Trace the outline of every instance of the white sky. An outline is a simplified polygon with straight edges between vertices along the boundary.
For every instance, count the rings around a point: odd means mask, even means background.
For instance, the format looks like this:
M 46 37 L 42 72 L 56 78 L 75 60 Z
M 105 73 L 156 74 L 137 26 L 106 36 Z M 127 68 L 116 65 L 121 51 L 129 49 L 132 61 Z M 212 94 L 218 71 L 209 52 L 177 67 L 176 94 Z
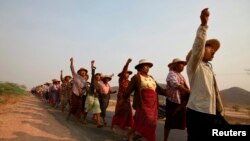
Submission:
M 250 69 L 250 15 L 250 1 L 246 0 L 207 0 L 203 1 L 195 0 L 159 0 L 155 1 L 145 0 L 73 0 L 0 0 L 0 81 L 7 81 L 25 85 L 29 88 L 46 82 L 50 82 L 52 78 L 59 78 L 61 68 L 64 72 L 64 76 L 70 74 L 69 63 L 69 58 L 74 56 L 75 62 L 75 69 L 77 70 L 82 66 L 90 70 L 90 61 L 94 59 L 96 62 L 97 71 L 106 74 L 114 73 L 115 76 L 110 83 L 115 87 L 118 83 L 117 75 L 120 71 L 128 58 L 132 58 L 132 62 L 129 69 L 136 73 L 134 67 L 140 59 L 144 58 L 150 60 L 154 65 L 149 73 L 159 82 L 164 84 L 168 71 L 167 64 L 177 57 L 183 59 L 191 48 L 193 43 L 196 31 L 200 23 L 199 15 L 202 9 L 208 7 L 210 12 L 208 38 L 218 38 L 221 42 L 221 47 L 212 62 L 220 90 L 232 87 L 240 87 L 250 91 L 250 74 L 247 74 L 246 69 Z M 182 74 L 186 77 L 186 69 Z

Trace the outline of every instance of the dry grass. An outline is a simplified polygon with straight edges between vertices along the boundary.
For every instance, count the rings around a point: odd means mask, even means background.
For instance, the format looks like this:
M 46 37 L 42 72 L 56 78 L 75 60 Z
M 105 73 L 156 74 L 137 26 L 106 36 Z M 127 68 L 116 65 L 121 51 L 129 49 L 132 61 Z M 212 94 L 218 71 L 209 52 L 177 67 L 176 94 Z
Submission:
M 227 116 L 225 116 L 226 120 L 231 124 L 236 125 L 250 125 L 250 118 L 239 118 Z
M 250 125 L 250 109 L 248 108 L 240 107 L 240 106 L 236 109 L 235 109 L 231 107 L 225 107 L 225 112 L 227 113 L 225 117 L 228 122 L 234 125 Z

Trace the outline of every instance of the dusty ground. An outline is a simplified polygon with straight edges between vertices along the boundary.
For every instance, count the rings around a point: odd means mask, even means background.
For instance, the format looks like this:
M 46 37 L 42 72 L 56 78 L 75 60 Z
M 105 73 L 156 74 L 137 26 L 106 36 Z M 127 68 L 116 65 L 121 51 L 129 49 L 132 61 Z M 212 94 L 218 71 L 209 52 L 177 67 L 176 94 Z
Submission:
M 76 124 L 72 117 L 69 121 L 65 120 L 66 115 L 63 115 L 60 111 L 49 106 L 42 102 L 33 95 L 28 95 L 30 96 L 26 96 L 17 102 L 13 102 L 0 106 L 0 141 L 28 141 L 32 140 L 39 141 L 75 141 L 79 140 L 84 141 L 98 140 L 109 141 L 122 140 L 122 136 L 116 134 L 112 134 L 107 126 L 106 127 L 98 130 L 94 124 L 82 125 Z
M 66 115 L 61 113 L 59 109 L 52 108 L 33 95 L 29 95 L 24 97 L 20 100 L 16 99 L 11 100 L 6 104 L 0 104 L 0 140 L 3 141 L 53 141 L 124 141 L 126 131 L 116 130 L 115 134 L 110 131 L 110 125 L 113 114 L 115 103 L 111 101 L 108 110 L 107 114 L 107 118 L 108 126 L 100 129 L 96 128 L 96 125 L 91 121 L 92 113 L 87 116 L 88 124 L 84 125 L 76 123 L 73 117 L 68 121 L 66 121 Z M 186 130 L 172 130 L 169 137 L 169 141 L 186 141 Z M 163 140 L 164 120 L 159 120 L 157 127 L 157 141 Z M 142 139 L 136 140 L 141 141 Z
M 96 128 L 96 126 L 91 119 L 92 115 L 93 114 L 89 114 L 87 118 L 88 120 L 88 124 L 84 125 L 76 123 L 73 117 L 68 121 L 66 121 L 66 115 L 61 113 L 60 109 L 56 109 L 49 106 L 36 97 L 32 95 L 28 95 L 20 99 L 14 99 L 9 100 L 7 104 L 0 104 L 0 141 L 28 141 L 32 140 L 37 141 L 123 141 L 126 133 L 119 130 L 114 134 L 110 129 L 110 125 L 113 114 L 115 104 L 114 101 L 110 101 L 110 105 L 108 109 L 107 118 L 108 126 L 100 129 Z M 184 130 L 171 130 L 169 138 L 170 141 L 185 141 L 187 136 L 186 131 Z M 159 120 L 157 126 L 157 141 L 163 141 L 164 120 Z M 236 115 L 237 114 L 228 112 L 228 114 Z M 234 120 L 234 118 L 230 120 Z M 246 123 L 249 124 L 249 122 Z

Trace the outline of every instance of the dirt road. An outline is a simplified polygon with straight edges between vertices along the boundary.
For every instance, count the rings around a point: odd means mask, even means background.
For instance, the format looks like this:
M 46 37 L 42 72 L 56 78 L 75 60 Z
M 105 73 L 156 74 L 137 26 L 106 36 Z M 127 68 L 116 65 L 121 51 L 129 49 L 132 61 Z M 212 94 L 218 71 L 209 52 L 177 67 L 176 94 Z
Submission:
M 124 132 L 118 130 L 116 134 L 112 133 L 109 126 L 100 129 L 96 128 L 95 124 L 91 123 L 91 114 L 89 114 L 87 118 L 89 124 L 85 125 L 80 124 L 75 122 L 73 117 L 68 121 L 66 121 L 66 115 L 62 114 L 59 109 L 55 109 L 51 107 L 44 103 L 36 97 L 32 95 L 28 95 L 15 104 L 8 104 L 4 106 L 0 106 L 0 141 L 32 141 L 30 140 L 38 141 L 123 141 L 125 136 Z M 173 130 L 171 132 L 169 140 L 176 141 L 186 140 L 186 132 L 179 130 Z M 157 129 L 157 140 L 163 140 L 163 121 L 159 121 Z M 111 106 L 107 115 L 108 123 L 110 124 L 113 113 L 112 110 L 115 109 Z
M 115 140 L 121 138 L 117 135 L 112 135 L 112 133 L 106 129 L 97 129 L 94 125 L 87 125 L 86 127 L 82 125 L 76 124 L 73 119 L 69 121 L 64 120 L 66 116 L 59 111 L 49 106 L 42 102 L 33 95 L 28 95 L 30 96 L 25 96 L 22 100 L 14 104 L 1 106 L 0 109 L 0 140 L 7 141 L 28 141 L 32 140 L 37 141 L 75 141 L 79 140 L 83 141 L 96 140 L 104 140 L 108 141 Z

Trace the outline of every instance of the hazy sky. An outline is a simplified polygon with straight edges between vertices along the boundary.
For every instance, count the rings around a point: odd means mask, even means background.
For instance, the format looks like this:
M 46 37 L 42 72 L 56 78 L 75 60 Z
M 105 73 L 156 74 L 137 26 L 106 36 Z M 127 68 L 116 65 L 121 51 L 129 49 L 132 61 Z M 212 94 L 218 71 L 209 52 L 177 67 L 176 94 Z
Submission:
M 204 1 L 194 0 L 97 0 L 0 0 L 0 81 L 7 81 L 25 85 L 29 88 L 46 82 L 50 82 L 54 78 L 59 78 L 60 70 L 63 70 L 65 75 L 70 74 L 69 61 L 70 57 L 74 57 L 76 71 L 82 66 L 90 70 L 90 61 L 94 59 L 96 62 L 97 71 L 106 74 L 114 73 L 115 76 L 110 83 L 113 87 L 118 84 L 118 79 L 117 75 L 121 70 L 128 58 L 132 59 L 129 69 L 136 73 L 134 67 L 140 59 L 144 58 L 150 60 L 154 65 L 149 73 L 159 82 L 164 84 L 168 71 L 167 64 L 177 57 L 183 59 L 185 59 L 187 53 L 192 47 L 196 32 L 200 22 L 199 16 L 202 9 L 208 7 L 210 12 L 208 38 L 218 38 L 221 42 L 221 47 L 212 62 L 220 90 L 236 86 L 250 91 L 250 71 L 245 71 L 250 68 L 250 0 L 208 0 Z M 187 80 L 186 69 L 182 73 Z

